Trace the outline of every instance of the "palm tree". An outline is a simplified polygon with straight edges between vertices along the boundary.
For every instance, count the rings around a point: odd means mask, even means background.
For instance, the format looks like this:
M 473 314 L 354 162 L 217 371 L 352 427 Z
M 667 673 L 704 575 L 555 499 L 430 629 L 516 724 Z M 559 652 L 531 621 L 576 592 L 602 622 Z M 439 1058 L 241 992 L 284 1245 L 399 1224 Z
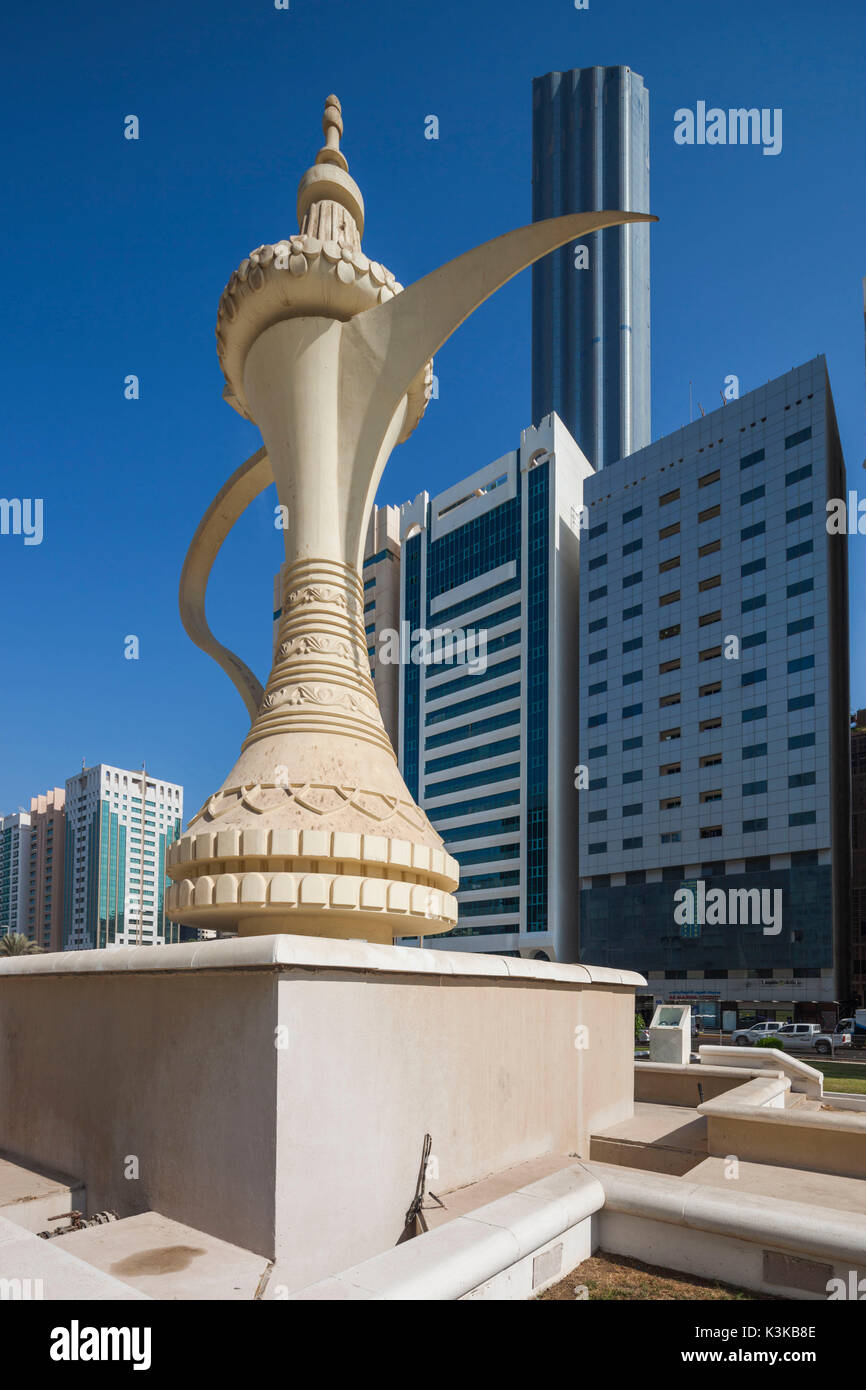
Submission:
M 37 954 L 41 952 L 41 947 L 22 933 L 8 931 L 0 939 L 0 956 L 17 956 Z

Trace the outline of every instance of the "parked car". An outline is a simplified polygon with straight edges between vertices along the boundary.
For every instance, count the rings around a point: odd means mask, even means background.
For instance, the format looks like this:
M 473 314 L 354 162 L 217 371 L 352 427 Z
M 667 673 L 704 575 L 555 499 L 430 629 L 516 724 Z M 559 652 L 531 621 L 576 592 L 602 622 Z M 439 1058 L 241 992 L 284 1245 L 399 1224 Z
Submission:
M 784 1049 L 791 1052 L 812 1051 L 822 1055 L 830 1055 L 834 1050 L 851 1045 L 851 1033 L 831 1033 L 823 1032 L 818 1024 L 811 1023 L 789 1023 L 781 1026 L 775 1035 L 783 1045 Z
M 737 1029 L 732 1033 L 731 1040 L 734 1044 L 742 1046 L 753 1046 L 758 1041 L 769 1036 L 775 1035 L 784 1026 L 780 1022 L 763 1021 L 754 1024 L 747 1028 Z

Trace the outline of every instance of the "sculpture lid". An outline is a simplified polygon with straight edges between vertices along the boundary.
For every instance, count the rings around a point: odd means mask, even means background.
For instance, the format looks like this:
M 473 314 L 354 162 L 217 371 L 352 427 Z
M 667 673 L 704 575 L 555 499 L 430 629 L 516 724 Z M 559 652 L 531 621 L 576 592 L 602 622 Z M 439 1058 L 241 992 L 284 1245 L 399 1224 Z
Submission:
M 298 188 L 297 211 L 300 232 L 323 241 L 334 241 L 359 251 L 364 227 L 364 202 L 359 188 L 348 172 L 348 163 L 339 146 L 343 128 L 341 105 L 337 96 L 330 95 L 326 100 L 323 122 L 323 131 L 326 143 L 317 155 L 315 163 L 302 177 Z

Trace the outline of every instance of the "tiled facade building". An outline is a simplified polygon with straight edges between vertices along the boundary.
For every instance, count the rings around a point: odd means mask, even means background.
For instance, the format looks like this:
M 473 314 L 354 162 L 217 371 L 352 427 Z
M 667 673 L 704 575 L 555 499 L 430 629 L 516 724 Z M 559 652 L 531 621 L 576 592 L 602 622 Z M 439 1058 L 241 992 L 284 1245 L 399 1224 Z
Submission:
M 784 1017 L 793 1010 L 820 1018 L 844 992 L 849 952 L 849 815 L 847 537 L 827 534 L 826 502 L 846 495 L 844 466 L 824 358 L 819 357 L 588 479 L 588 525 L 581 550 L 581 620 L 580 760 L 589 779 L 580 804 L 581 956 L 598 964 L 636 968 L 647 974 L 656 999 L 689 1000 L 714 1021 L 726 1015 Z M 782 890 L 783 928 L 770 935 L 760 925 L 676 924 L 674 893 L 700 880 L 709 888 Z

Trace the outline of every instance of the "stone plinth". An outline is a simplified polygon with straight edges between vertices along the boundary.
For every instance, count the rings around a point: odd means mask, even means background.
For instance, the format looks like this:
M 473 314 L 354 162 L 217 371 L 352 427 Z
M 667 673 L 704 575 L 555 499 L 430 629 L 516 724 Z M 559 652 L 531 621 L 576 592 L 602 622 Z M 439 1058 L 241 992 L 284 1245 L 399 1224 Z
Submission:
M 123 1216 L 151 1210 L 279 1262 L 281 1277 L 296 1289 L 396 1245 L 414 1195 L 426 1132 L 432 1136 L 431 1190 L 446 1192 L 542 1154 L 589 1154 L 589 1136 L 631 1115 L 634 991 L 644 983 L 638 974 L 580 966 L 282 935 L 185 945 L 17 957 L 0 963 L 0 1135 L 11 1156 L 60 1170 L 85 1183 L 89 1213 L 108 1208 Z

